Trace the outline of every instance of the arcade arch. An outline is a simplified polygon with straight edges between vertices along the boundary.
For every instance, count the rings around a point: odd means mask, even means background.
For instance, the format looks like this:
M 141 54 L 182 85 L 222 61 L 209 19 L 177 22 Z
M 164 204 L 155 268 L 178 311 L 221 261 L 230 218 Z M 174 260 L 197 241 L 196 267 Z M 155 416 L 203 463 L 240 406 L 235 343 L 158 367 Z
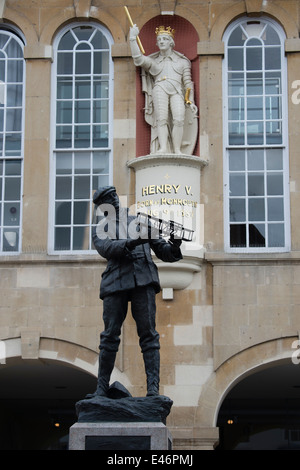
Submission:
M 68 435 L 70 426 L 76 422 L 75 403 L 94 391 L 96 386 L 98 367 L 98 354 L 81 346 L 60 340 L 48 338 L 40 338 L 38 349 L 30 351 L 29 343 L 23 338 L 15 338 L 1 341 L 0 364 L 0 450 L 65 450 L 68 446 Z M 119 370 L 115 368 L 113 380 L 118 380 L 128 384 L 128 380 Z

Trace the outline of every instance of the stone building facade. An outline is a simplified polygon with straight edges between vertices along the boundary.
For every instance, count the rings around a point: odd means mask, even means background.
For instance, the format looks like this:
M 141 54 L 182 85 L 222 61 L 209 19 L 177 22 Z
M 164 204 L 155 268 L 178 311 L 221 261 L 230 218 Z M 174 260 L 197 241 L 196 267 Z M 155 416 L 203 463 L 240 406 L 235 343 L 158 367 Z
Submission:
M 157 297 L 157 326 L 161 340 L 161 393 L 171 397 L 173 405 L 167 424 L 172 434 L 175 449 L 213 449 L 219 442 L 218 416 L 225 398 L 235 386 L 249 376 L 279 365 L 291 365 L 292 346 L 299 337 L 300 242 L 297 210 L 300 196 L 299 132 L 300 46 L 300 3 L 296 0 L 225 0 L 169 1 L 129 0 L 127 4 L 133 19 L 138 23 L 146 52 L 152 52 L 149 38 L 153 24 L 177 23 L 182 35 L 176 47 L 190 54 L 195 80 L 196 101 L 199 111 L 199 130 L 194 155 L 200 162 L 198 184 L 201 212 L 201 247 L 184 251 L 184 260 L 172 268 L 159 266 L 163 289 Z M 1 170 L 0 339 L 6 362 L 0 368 L 0 374 L 10 366 L 10 361 L 48 361 L 75 368 L 94 377 L 97 373 L 99 335 L 102 326 L 99 284 L 106 263 L 90 246 L 91 204 L 92 191 L 100 184 L 114 184 L 123 202 L 129 205 L 136 203 L 136 159 L 143 158 L 148 137 L 143 120 L 143 106 L 138 73 L 132 61 L 128 40 L 129 24 L 121 1 L 79 0 L 0 0 L 0 65 L 3 69 L 0 92 L 3 147 L 0 160 Z M 129 313 L 124 325 L 114 378 L 124 384 L 134 396 L 145 395 L 145 375 L 134 322 Z

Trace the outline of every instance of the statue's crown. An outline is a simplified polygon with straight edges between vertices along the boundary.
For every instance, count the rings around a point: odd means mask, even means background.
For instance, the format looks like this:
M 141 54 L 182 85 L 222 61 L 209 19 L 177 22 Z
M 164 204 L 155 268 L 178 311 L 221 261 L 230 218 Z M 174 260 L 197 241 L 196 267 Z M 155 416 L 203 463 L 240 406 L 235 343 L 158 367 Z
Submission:
M 165 34 L 170 35 L 174 40 L 175 30 L 173 29 L 169 26 L 165 28 L 164 26 L 158 26 L 155 31 L 156 35 L 160 35 Z

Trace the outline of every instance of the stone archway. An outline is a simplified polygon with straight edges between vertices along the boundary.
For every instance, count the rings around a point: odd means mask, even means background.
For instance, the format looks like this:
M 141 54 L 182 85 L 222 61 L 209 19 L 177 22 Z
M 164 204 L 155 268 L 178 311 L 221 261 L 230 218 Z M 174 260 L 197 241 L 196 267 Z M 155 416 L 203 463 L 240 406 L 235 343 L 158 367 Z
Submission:
M 199 401 L 199 405 L 195 419 L 199 426 L 208 429 L 216 429 L 219 412 L 223 402 L 230 391 L 234 386 L 253 373 L 269 367 L 282 360 L 291 361 L 293 351 L 293 343 L 299 339 L 295 337 L 277 339 L 256 345 L 241 352 L 230 358 L 217 369 L 203 388 Z
M 65 450 L 68 445 L 68 434 L 70 426 L 77 420 L 74 404 L 96 389 L 96 379 L 98 367 L 98 354 L 79 345 L 60 340 L 48 338 L 41 338 L 36 342 L 33 332 L 22 337 L 1 341 L 0 362 L 0 450 Z M 121 380 L 126 382 L 126 377 L 115 368 L 113 380 Z
M 220 431 L 220 442 L 218 450 L 300 450 L 300 414 L 299 391 L 300 386 L 298 361 L 296 363 L 287 358 L 270 363 L 266 366 L 256 368 L 254 372 L 243 379 L 231 389 L 222 403 L 218 416 L 217 425 Z

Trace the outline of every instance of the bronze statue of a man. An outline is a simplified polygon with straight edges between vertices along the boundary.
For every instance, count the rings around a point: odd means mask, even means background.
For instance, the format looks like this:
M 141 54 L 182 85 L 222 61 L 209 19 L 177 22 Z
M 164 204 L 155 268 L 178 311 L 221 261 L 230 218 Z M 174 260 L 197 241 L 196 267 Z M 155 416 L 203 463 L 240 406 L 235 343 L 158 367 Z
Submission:
M 151 153 L 165 154 L 169 153 L 182 154 L 183 136 L 185 141 L 191 140 L 190 152 L 193 148 L 197 132 L 197 125 L 184 129 L 187 107 L 192 116 L 188 121 L 193 121 L 197 113 L 197 107 L 194 102 L 194 86 L 191 75 L 191 64 L 188 58 L 174 50 L 174 30 L 169 27 L 160 26 L 156 28 L 157 44 L 159 51 L 148 56 L 143 55 L 137 42 L 139 31 L 138 26 L 134 25 L 130 28 L 130 45 L 134 64 L 142 69 L 143 92 L 145 93 L 145 119 L 151 126 Z
M 157 268 L 152 259 L 150 250 L 152 249 L 158 258 L 166 262 L 175 262 L 181 260 L 182 256 L 180 248 L 181 240 L 175 239 L 167 241 L 160 237 L 152 239 L 150 231 L 139 236 L 138 227 L 135 223 L 136 217 L 128 215 L 127 209 L 121 207 L 115 186 L 101 187 L 96 191 L 93 197 L 94 204 L 107 212 L 100 226 L 95 227 L 93 234 L 93 242 L 98 253 L 108 261 L 107 267 L 103 273 L 100 289 L 100 297 L 103 301 L 103 310 L 104 330 L 100 336 L 100 345 L 98 382 L 95 395 L 106 396 L 109 387 L 109 383 L 120 341 L 121 327 L 127 314 L 128 305 L 131 301 L 131 311 L 136 323 L 139 342 L 143 356 L 147 380 L 147 396 L 159 395 L 160 348 L 159 335 L 156 330 L 155 321 L 156 310 L 155 297 L 160 290 L 159 278 Z M 135 235 L 131 227 L 135 227 Z

